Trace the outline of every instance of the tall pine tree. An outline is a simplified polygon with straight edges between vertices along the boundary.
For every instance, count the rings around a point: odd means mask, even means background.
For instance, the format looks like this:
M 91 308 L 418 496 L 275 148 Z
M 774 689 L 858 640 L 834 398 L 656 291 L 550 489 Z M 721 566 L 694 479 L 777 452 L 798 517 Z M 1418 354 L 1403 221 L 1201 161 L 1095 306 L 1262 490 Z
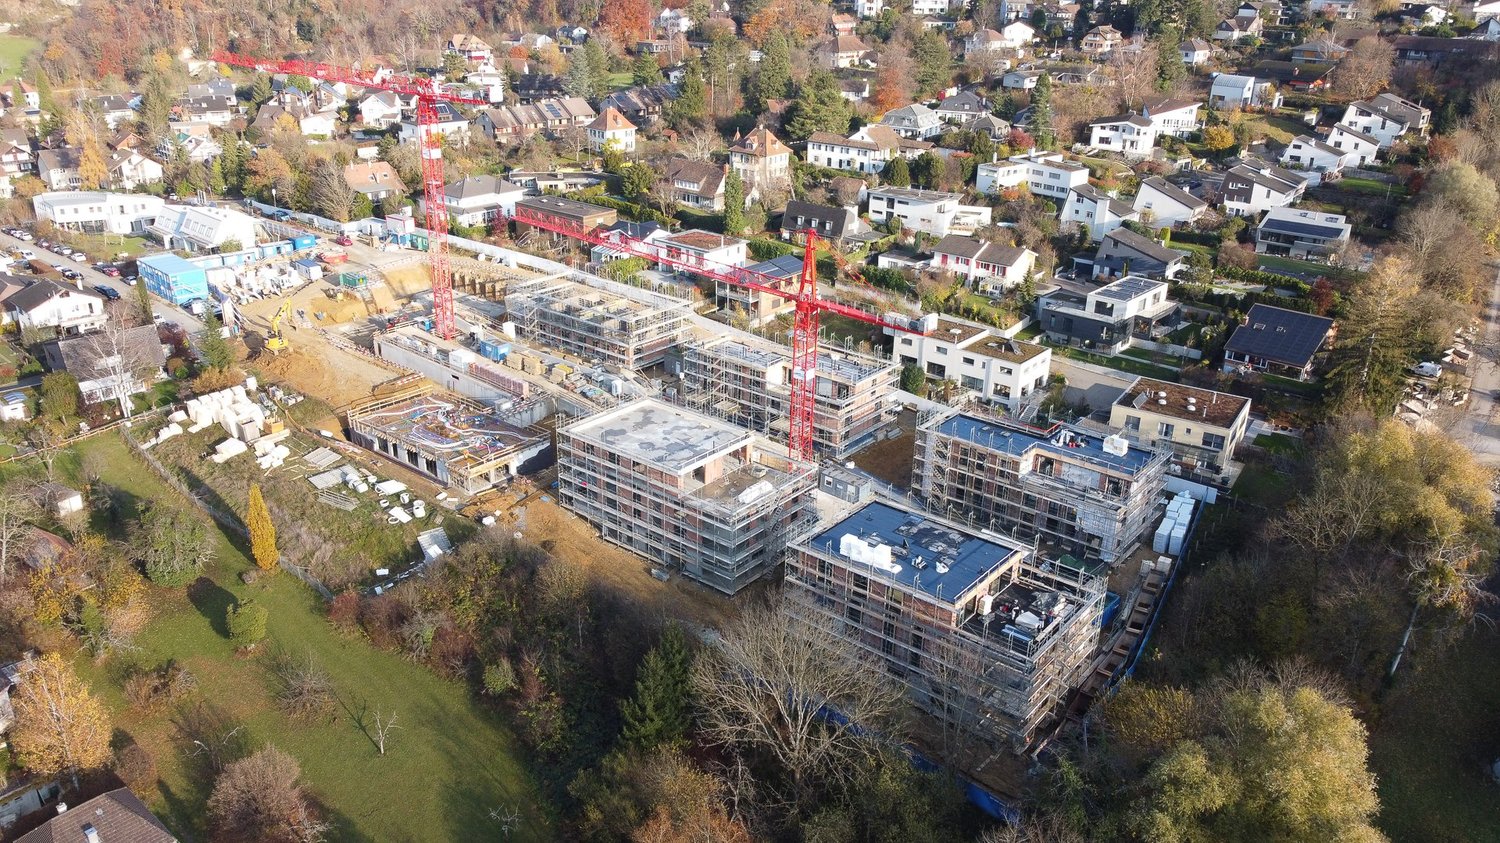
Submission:
M 742 179 L 737 170 L 731 169 L 725 177 L 724 200 L 723 227 L 725 233 L 734 236 L 741 235 L 745 226 L 744 210 L 745 206 L 745 186 Z
M 904 157 L 897 156 L 886 165 L 882 173 L 884 180 L 888 185 L 896 187 L 911 187 L 911 177 L 909 164 Z
M 679 131 L 704 123 L 707 115 L 707 95 L 702 66 L 697 57 L 692 57 L 685 63 L 683 80 L 678 87 L 678 97 L 669 104 L 669 120 L 673 127 Z
M 637 54 L 632 65 L 632 81 L 637 86 L 659 84 L 662 80 L 662 74 L 655 58 L 644 51 Z
M 809 74 L 802 86 L 797 98 L 790 107 L 786 127 L 788 134 L 795 140 L 805 140 L 816 131 L 824 131 L 842 134 L 847 132 L 850 119 L 850 104 L 843 96 L 836 79 L 827 70 L 815 70 Z
M 1043 72 L 1031 94 L 1031 106 L 1026 129 L 1040 149 L 1051 149 L 1055 143 L 1055 133 L 1053 128 L 1054 114 L 1051 103 L 1053 80 L 1049 73 Z
M 680 744 L 686 736 L 690 717 L 692 656 L 685 633 L 675 624 L 664 629 L 660 642 L 646 655 L 639 670 L 633 695 L 621 704 L 622 724 L 621 739 L 631 749 L 648 750 L 659 746 Z
M 767 40 L 752 88 L 751 106 L 757 111 L 764 112 L 771 101 L 785 98 L 789 94 L 791 83 L 790 46 L 785 35 L 779 31 L 773 31 Z
M 246 520 L 250 535 L 252 555 L 258 567 L 265 571 L 275 571 L 278 565 L 279 553 L 277 547 L 276 531 L 259 485 L 251 484 Z

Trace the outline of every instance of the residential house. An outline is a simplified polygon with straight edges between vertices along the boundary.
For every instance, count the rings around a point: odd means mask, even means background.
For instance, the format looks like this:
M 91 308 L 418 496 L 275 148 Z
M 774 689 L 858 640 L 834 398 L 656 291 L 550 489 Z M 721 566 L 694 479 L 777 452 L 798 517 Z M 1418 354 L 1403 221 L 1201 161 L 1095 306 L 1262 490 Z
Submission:
M 677 90 L 675 85 L 664 83 L 648 86 L 638 86 L 612 93 L 601 102 L 601 108 L 613 108 L 618 111 L 638 127 L 648 127 L 661 120 L 666 104 L 676 98 Z
M 161 182 L 164 176 L 164 168 L 159 162 L 133 149 L 113 151 L 105 162 L 108 173 L 108 185 L 115 190 L 129 191 L 148 184 L 155 184 Z
M 687 13 L 685 9 L 664 9 L 657 15 L 656 22 L 657 29 L 668 35 L 675 33 L 685 34 L 692 30 L 695 25 L 694 21 Z
M 396 93 L 389 91 L 371 91 L 357 103 L 361 125 L 369 129 L 384 130 L 398 122 L 402 115 L 402 100 Z
M 1334 322 L 1331 318 L 1255 303 L 1226 343 L 1223 370 L 1228 373 L 1270 373 L 1305 381 L 1311 378 L 1317 356 L 1334 334 Z
M 1459 4 L 1456 10 L 1460 16 L 1482 22 L 1500 14 L 1500 0 L 1467 0 Z
M 428 130 L 443 137 L 445 143 L 461 145 L 467 144 L 471 124 L 470 119 L 448 102 L 439 101 L 432 104 L 436 118 Z M 399 122 L 398 139 L 403 143 L 414 143 L 417 138 L 417 121 L 415 112 L 404 112 Z M 589 109 L 588 120 L 582 121 L 586 123 L 593 118 L 592 109 Z
M 1291 62 L 1295 64 L 1336 64 L 1348 55 L 1350 49 L 1327 37 L 1321 37 L 1298 45 L 1292 48 L 1290 55 Z
M 74 147 L 60 147 L 53 149 L 43 149 L 37 155 L 37 170 L 40 177 L 50 190 L 78 190 L 81 182 L 78 170 L 81 149 Z
M 12 108 L 19 108 L 31 114 L 39 114 L 40 106 L 40 93 L 35 86 L 23 79 L 17 79 L 11 82 L 7 82 L 0 86 L 0 97 Z
M 577 97 L 549 98 L 527 105 L 503 106 L 482 111 L 476 121 L 477 128 L 500 144 L 522 139 L 538 133 L 557 133 L 572 127 L 585 127 L 596 120 L 597 115 L 584 99 Z
M 747 200 L 762 189 L 787 183 L 791 170 L 791 149 L 766 127 L 760 126 L 735 141 L 729 151 L 729 163 L 732 170 L 737 173 L 747 187 L 746 196 Z
M 128 843 L 177 843 L 177 839 L 127 787 L 121 787 L 71 807 L 59 804 L 58 813 L 41 826 L 18 838 L 16 843 L 114 843 L 119 840 Z
M 218 97 L 210 96 L 183 100 L 173 106 L 173 112 L 179 121 L 187 123 L 201 124 L 218 128 L 225 128 L 239 115 L 238 106 L 234 100 L 227 101 Z
M 1001 87 L 1008 90 L 1029 91 L 1035 88 L 1044 71 L 1036 70 L 1013 70 L 1005 73 L 1001 78 Z
M 1434 68 L 1451 63 L 1468 63 L 1476 65 L 1494 61 L 1500 54 L 1496 44 L 1488 41 L 1435 36 L 1399 35 L 1390 40 L 1396 51 L 1396 64 L 1406 66 L 1423 65 Z
M 1102 237 L 1092 262 L 1092 277 L 1096 279 L 1118 278 L 1134 275 L 1172 279 L 1186 264 L 1184 255 L 1167 247 L 1153 238 L 1144 236 L 1128 228 L 1120 227 Z
M 997 51 L 1019 51 L 1036 41 L 1036 30 L 1027 23 L 1017 21 L 1008 24 L 999 31 L 987 28 L 976 31 L 965 40 L 965 58 L 970 59 L 977 55 Z
M 834 133 L 816 132 L 807 141 L 806 152 L 809 163 L 817 166 L 872 174 L 882 172 L 888 162 L 899 156 L 910 160 L 933 147 L 932 143 L 902 137 L 889 127 L 877 123 L 861 128 L 847 139 Z
M 500 177 L 491 175 L 478 175 L 468 177 L 445 186 L 444 203 L 451 218 L 459 225 L 467 227 L 491 226 L 497 216 L 507 218 L 514 215 L 516 202 L 526 195 L 526 188 Z
M 795 311 L 795 301 L 766 290 L 753 289 L 715 279 L 715 303 L 722 311 L 745 317 L 751 327 L 760 327 L 785 314 Z M 803 259 L 800 254 L 786 254 L 745 267 L 747 273 L 755 273 L 750 277 L 762 286 L 787 293 L 795 293 L 800 283 Z
M 919 18 L 935 18 L 947 15 L 956 0 L 912 0 L 911 7 L 911 14 Z
M 565 95 L 564 80 L 559 76 L 537 72 L 520 73 L 516 79 L 514 89 L 517 101 L 522 104 L 530 104 L 540 100 L 559 98 Z M 521 61 L 506 59 L 507 66 L 513 66 Z M 622 109 L 622 113 L 630 114 Z
M 161 141 L 156 148 L 157 155 L 164 159 L 171 159 L 180 153 L 191 163 L 206 163 L 224 153 L 222 146 L 209 135 L 180 131 L 174 135 Z M 117 153 L 126 152 L 136 147 L 125 145 L 113 149 Z
M 931 268 L 952 273 L 966 280 L 982 293 L 992 295 L 1017 286 L 1026 281 L 1034 270 L 1038 254 L 1024 247 L 991 242 L 966 235 L 950 234 L 932 247 Z
M 1272 208 L 1262 220 L 1254 233 L 1257 253 L 1301 259 L 1314 258 L 1325 258 L 1338 252 L 1348 244 L 1352 228 L 1343 215 L 1292 208 Z
M 964 128 L 969 131 L 986 135 L 993 141 L 999 142 L 1007 139 L 1012 129 L 1012 124 L 993 114 L 986 113 L 977 116 L 964 124 Z
M 962 91 L 943 99 L 930 109 L 941 120 L 948 123 L 963 125 L 969 123 L 977 117 L 990 114 L 990 102 L 972 91 Z
M 1089 145 L 1098 150 L 1118 153 L 1126 157 L 1138 159 L 1150 157 L 1156 142 L 1156 130 L 1151 120 L 1136 113 L 1132 112 L 1094 121 L 1090 125 Z
M 1179 48 L 1183 63 L 1189 68 L 1199 67 L 1208 63 L 1212 59 L 1213 47 L 1209 42 L 1198 38 L 1189 38 L 1181 41 Z
M 1218 110 L 1224 111 L 1249 108 L 1279 108 L 1282 102 L 1282 96 L 1273 81 L 1246 75 L 1215 73 L 1212 78 L 1208 105 Z
M 1254 216 L 1276 207 L 1286 207 L 1301 200 L 1310 177 L 1252 159 L 1230 169 L 1224 177 L 1220 193 L 1226 211 L 1237 216 Z
M 1196 221 L 1208 210 L 1208 203 L 1158 176 L 1151 176 L 1142 181 L 1131 206 L 1139 213 L 1141 222 L 1154 228 L 1175 228 Z
M 1371 99 L 1353 102 L 1347 106 L 1341 123 L 1367 135 L 1377 138 L 1381 149 L 1389 148 L 1397 140 L 1409 133 L 1426 136 L 1432 114 L 1429 109 L 1390 93 L 1382 93 Z
M 1080 49 L 1084 54 L 1098 56 L 1108 54 L 1122 45 L 1124 41 L 1122 33 L 1111 25 L 1101 25 L 1090 29 L 1084 36 L 1080 43 Z
M 268 102 L 260 107 L 254 120 L 249 126 L 265 134 L 269 134 L 285 116 L 290 121 L 301 135 L 316 137 L 330 137 L 334 135 L 337 123 L 337 112 L 320 112 L 308 106 L 297 103 L 287 106 Z
M 1032 194 L 1063 202 L 1074 188 L 1088 184 L 1089 171 L 1085 165 L 1066 159 L 1062 153 L 1033 150 L 1027 154 L 1013 156 L 1004 161 L 981 164 L 976 168 L 976 190 L 987 195 L 995 195 L 1006 189 L 1025 186 Z
M 851 68 L 862 63 L 871 55 L 871 49 L 855 35 L 838 35 L 830 38 L 816 48 L 815 53 L 819 65 L 831 69 Z
M 1381 144 L 1379 138 L 1348 125 L 1340 123 L 1334 126 L 1330 131 L 1327 144 L 1347 154 L 1346 166 L 1363 167 L 1376 160 Z
M 215 97 L 231 104 L 237 97 L 235 83 L 231 79 L 221 76 L 212 76 L 201 82 L 192 82 L 187 86 L 184 96 L 189 99 L 194 99 Z
M 32 151 L 31 142 L 24 129 L 16 128 L 0 129 L 0 177 L 18 177 L 31 174 L 36 166 L 36 157 Z
M 1007 338 L 982 325 L 950 317 L 932 314 L 921 319 L 921 332 L 900 332 L 886 328 L 886 333 L 892 336 L 892 358 L 898 364 L 919 366 L 929 377 L 957 382 L 962 387 L 977 393 L 983 401 L 1016 410 L 1030 397 L 1039 397 L 1045 393 L 1050 373 L 1051 350 L 1040 345 Z
M 858 17 L 865 19 L 876 17 L 880 15 L 884 9 L 884 0 L 855 0 L 855 10 Z
M 1325 90 L 1329 83 L 1334 64 L 1321 64 L 1297 63 L 1282 61 L 1262 61 L 1250 69 L 1250 73 L 1259 79 L 1272 81 L 1281 89 L 1301 93 L 1315 93 Z
M 137 120 L 139 116 L 136 109 L 140 106 L 141 98 L 140 94 L 128 93 L 121 95 L 107 95 L 96 97 L 94 103 L 100 116 L 111 131 L 117 128 L 124 123 L 131 123 Z
M 114 402 L 146 392 L 158 378 L 163 378 L 166 357 L 155 324 L 147 324 L 111 332 L 100 332 L 50 341 L 43 346 L 44 361 L 51 371 L 64 371 L 76 377 L 85 404 Z
M 855 244 L 854 236 L 865 232 L 864 228 L 854 208 L 823 205 L 795 199 L 788 201 L 781 218 L 780 233 L 781 239 L 804 244 L 805 233 L 811 229 L 818 238 L 845 249 L 852 248 Z
M 228 208 L 188 205 L 163 205 L 147 232 L 169 250 L 183 250 L 191 252 L 206 252 L 219 250 L 225 247 L 246 248 L 256 244 L 256 224 L 254 218 L 239 211 Z
M 978 228 L 991 223 L 993 209 L 987 206 L 965 206 L 961 204 L 961 194 L 896 187 L 879 187 L 871 190 L 869 196 L 868 216 L 873 225 L 884 224 L 891 220 L 899 220 L 904 230 L 920 231 L 936 237 L 945 237 L 951 233 L 971 233 Z
M 636 148 L 636 126 L 624 117 L 617 109 L 605 108 L 586 128 L 589 149 L 602 154 L 607 149 L 613 149 L 626 154 L 634 153 Z
M 1225 19 L 1218 24 L 1212 36 L 1214 40 L 1233 44 L 1245 39 L 1260 37 L 1266 25 L 1259 15 L 1237 15 Z
M 1448 21 L 1450 17 L 1448 11 L 1441 6 L 1423 3 L 1408 3 L 1403 5 L 1400 16 L 1402 22 L 1415 27 L 1439 26 Z
M 343 173 L 345 181 L 349 188 L 370 200 L 372 204 L 377 204 L 389 196 L 404 196 L 406 189 L 395 169 L 386 161 L 374 161 L 350 163 L 344 167 Z
M 90 290 L 44 277 L 38 279 L 6 299 L 3 305 L 10 319 L 23 328 L 55 328 L 60 335 L 82 334 L 102 328 L 107 320 L 103 296 Z
M 1129 347 L 1135 338 L 1150 339 L 1168 333 L 1179 321 L 1179 305 L 1168 297 L 1168 283 L 1135 275 L 1130 275 L 1099 287 L 1083 292 L 1062 287 L 1041 296 L 1037 302 L 1037 319 L 1051 342 L 1117 353 Z
M 667 181 L 671 184 L 674 201 L 692 208 L 721 212 L 724 208 L 724 181 L 728 167 L 677 157 L 668 162 L 666 170 Z
M 1169 450 L 1180 471 L 1196 475 L 1209 475 L 1216 481 L 1221 479 L 1248 431 L 1251 403 L 1250 399 L 1218 391 L 1139 376 L 1111 405 L 1109 425 L 1116 433 L 1148 450 Z
M 47 220 L 59 228 L 79 232 L 124 235 L 143 235 L 164 204 L 163 198 L 146 194 L 123 194 L 92 191 L 69 191 L 40 193 L 31 200 L 37 220 Z
M 847 75 L 843 75 L 836 80 L 838 84 L 842 98 L 851 103 L 862 103 L 870 98 L 872 91 L 873 74 L 865 72 L 854 71 Z
M 1480 40 L 1488 42 L 1500 42 L 1500 16 L 1492 16 L 1480 21 L 1476 27 L 1464 37 L 1468 39 Z
M 1127 221 L 1138 221 L 1139 215 L 1130 204 L 1110 196 L 1089 184 L 1082 184 L 1072 189 L 1063 205 L 1060 215 L 1063 230 L 1077 230 L 1081 227 L 1086 227 L 1090 242 L 1097 241 L 1110 232 L 1120 227 Z
M 1358 0 L 1308 0 L 1304 13 L 1309 17 L 1323 17 L 1338 20 L 1352 20 L 1357 16 Z
M 679 272 L 691 272 L 691 267 L 714 270 L 746 266 L 748 254 L 746 241 L 731 236 L 693 229 L 656 238 L 654 246 L 661 257 L 674 262 L 672 268 Z
M 1326 180 L 1335 180 L 1341 176 L 1351 154 L 1309 135 L 1298 135 L 1283 151 L 1280 162 L 1283 167 L 1290 170 L 1306 171 L 1309 175 L 1309 184 L 1315 186 L 1321 184 Z
M 890 129 L 903 138 L 918 140 L 927 140 L 943 133 L 945 127 L 942 119 L 931 109 L 919 103 L 914 103 L 886 112 L 878 123 Z
M 1147 100 L 1142 104 L 1139 114 L 1150 121 L 1157 136 L 1169 135 L 1180 138 L 1186 138 L 1199 129 L 1198 112 L 1203 103 L 1188 99 L 1156 98 Z
M 453 34 L 448 40 L 445 46 L 445 52 L 461 56 L 465 61 L 478 63 L 491 61 L 494 56 L 492 47 L 483 40 L 475 36 L 467 34 Z
M 532 194 L 567 193 L 586 189 L 604 183 L 606 179 L 603 173 L 583 171 L 525 171 L 513 170 L 506 175 L 507 180 L 522 187 Z
M 489 62 L 484 62 L 463 77 L 464 87 L 481 89 L 484 93 L 485 99 L 492 104 L 503 104 L 506 89 L 509 85 L 506 73 Z

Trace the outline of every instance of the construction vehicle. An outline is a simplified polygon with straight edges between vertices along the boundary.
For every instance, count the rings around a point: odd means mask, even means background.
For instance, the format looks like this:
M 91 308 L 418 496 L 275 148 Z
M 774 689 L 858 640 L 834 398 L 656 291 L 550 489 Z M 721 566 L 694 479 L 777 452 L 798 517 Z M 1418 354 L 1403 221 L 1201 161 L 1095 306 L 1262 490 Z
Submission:
M 272 318 L 269 334 L 264 347 L 274 354 L 279 354 L 289 348 L 289 344 L 283 332 L 283 324 L 290 316 L 292 300 L 289 296 L 283 302 L 277 312 Z

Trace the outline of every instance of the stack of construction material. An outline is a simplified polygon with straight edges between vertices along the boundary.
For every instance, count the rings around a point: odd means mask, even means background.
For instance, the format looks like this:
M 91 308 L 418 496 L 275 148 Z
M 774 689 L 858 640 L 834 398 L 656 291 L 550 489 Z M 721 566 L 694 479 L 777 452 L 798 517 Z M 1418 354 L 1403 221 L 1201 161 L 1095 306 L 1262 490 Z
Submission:
M 234 438 L 229 438 L 215 446 L 215 454 L 210 457 L 215 463 L 221 464 L 238 455 L 249 451 L 248 445 L 240 439 Z
M 1154 536 L 1153 547 L 1154 552 L 1178 556 L 1182 552 L 1188 529 L 1191 524 L 1196 501 L 1187 492 L 1180 492 L 1169 502 L 1165 515 Z

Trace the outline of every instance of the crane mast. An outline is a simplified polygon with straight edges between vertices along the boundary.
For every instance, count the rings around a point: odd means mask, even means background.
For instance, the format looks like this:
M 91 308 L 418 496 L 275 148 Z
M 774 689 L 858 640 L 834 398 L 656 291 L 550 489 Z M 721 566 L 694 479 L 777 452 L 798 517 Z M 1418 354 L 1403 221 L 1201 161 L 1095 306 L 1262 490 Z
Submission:
M 317 62 L 298 60 L 268 60 L 221 51 L 213 55 L 213 61 L 267 73 L 281 73 L 393 92 L 416 98 L 416 128 L 422 173 L 425 220 L 428 233 L 428 252 L 432 274 L 433 310 L 433 332 L 444 339 L 453 339 L 455 328 L 451 268 L 448 257 L 448 218 L 445 199 L 445 183 L 437 102 L 488 105 L 487 100 L 444 91 L 436 80 L 379 70 L 371 72 Z

